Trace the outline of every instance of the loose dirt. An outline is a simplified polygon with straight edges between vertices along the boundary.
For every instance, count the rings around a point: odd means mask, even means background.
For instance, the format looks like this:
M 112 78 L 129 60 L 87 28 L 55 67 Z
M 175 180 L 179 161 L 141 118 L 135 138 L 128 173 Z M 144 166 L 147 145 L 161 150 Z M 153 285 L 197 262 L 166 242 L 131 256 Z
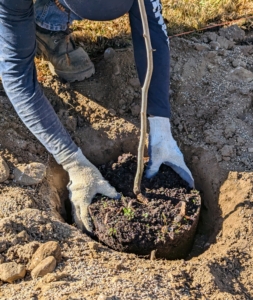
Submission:
M 202 210 L 193 248 L 187 259 L 173 261 L 160 259 L 144 259 L 135 255 L 115 251 L 92 240 L 70 224 L 66 223 L 63 218 L 70 223 L 69 209 L 65 210 L 63 201 L 67 199 L 66 184 L 68 180 L 66 173 L 55 162 L 45 150 L 20 122 L 3 90 L 0 91 L 0 155 L 6 162 L 10 170 L 9 178 L 0 184 L 0 263 L 14 262 L 28 266 L 32 256 L 40 244 L 49 241 L 59 241 L 62 257 L 54 272 L 33 280 L 28 270 L 23 280 L 19 280 L 12 284 L 1 282 L 0 299 L 177 299 L 253 299 L 253 240 L 252 236 L 253 192 L 253 164 L 253 46 L 250 39 L 246 40 L 242 31 L 233 28 L 210 32 L 185 39 L 173 38 L 171 42 L 171 96 L 173 133 L 195 178 L 197 189 L 201 191 Z M 68 85 L 51 76 L 39 77 L 45 92 L 61 120 L 69 130 L 73 138 L 91 161 L 97 165 L 115 160 L 124 153 L 136 154 L 139 130 L 140 89 L 134 65 L 132 48 L 117 50 L 113 57 L 96 61 L 96 75 L 89 80 Z M 33 162 L 43 163 L 47 168 L 46 177 L 35 186 L 22 186 L 14 180 L 14 169 L 21 165 Z

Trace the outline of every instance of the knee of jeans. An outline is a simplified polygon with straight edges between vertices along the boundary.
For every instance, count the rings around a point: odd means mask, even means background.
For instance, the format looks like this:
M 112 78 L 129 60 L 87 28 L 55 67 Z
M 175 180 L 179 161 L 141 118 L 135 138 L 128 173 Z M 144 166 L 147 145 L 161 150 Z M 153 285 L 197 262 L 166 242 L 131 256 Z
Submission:
M 1 1 L 1 4 L 11 11 L 11 13 L 15 14 L 15 12 L 19 13 L 21 12 L 25 12 L 32 7 L 33 3 L 33 1 L 31 0 L 18 0 L 20 1 L 12 0 L 3 0 L 5 1 Z

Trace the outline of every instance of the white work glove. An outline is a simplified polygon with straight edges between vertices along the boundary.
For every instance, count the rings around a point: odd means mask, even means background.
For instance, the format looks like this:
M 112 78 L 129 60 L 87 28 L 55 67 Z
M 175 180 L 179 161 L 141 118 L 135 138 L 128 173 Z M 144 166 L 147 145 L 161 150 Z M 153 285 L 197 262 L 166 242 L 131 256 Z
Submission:
M 190 171 L 186 165 L 184 161 L 183 155 L 178 147 L 176 142 L 172 136 L 170 122 L 169 118 L 159 117 L 149 117 L 150 130 L 149 137 L 149 161 L 145 176 L 148 178 L 152 177 L 158 172 L 161 165 L 163 163 L 169 166 L 183 179 L 188 183 L 191 188 L 195 187 L 194 186 L 194 180 Z
M 79 229 L 84 230 L 84 229 L 90 233 L 92 233 L 93 225 L 88 211 L 88 207 L 91 203 L 93 198 L 97 193 L 102 194 L 111 198 L 118 199 L 120 198 L 120 194 L 118 194 L 114 188 L 105 180 L 97 168 L 85 157 L 79 148 L 66 162 L 62 163 L 63 168 L 68 172 L 70 181 L 67 187 L 69 191 L 69 195 L 72 205 L 72 211 L 74 219 L 76 224 Z

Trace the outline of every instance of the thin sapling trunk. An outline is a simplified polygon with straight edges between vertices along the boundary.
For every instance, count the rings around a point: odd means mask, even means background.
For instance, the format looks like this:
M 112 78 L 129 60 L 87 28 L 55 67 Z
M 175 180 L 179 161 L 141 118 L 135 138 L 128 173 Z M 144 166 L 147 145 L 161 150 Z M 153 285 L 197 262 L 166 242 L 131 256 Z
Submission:
M 137 166 L 137 170 L 134 182 L 134 192 L 137 196 L 141 197 L 141 182 L 143 174 L 144 164 L 144 151 L 146 138 L 147 126 L 147 120 L 146 116 L 147 112 L 147 100 L 148 92 L 153 71 L 153 51 L 151 43 L 150 35 L 147 16 L 145 7 L 144 0 L 138 0 L 139 8 L 140 10 L 143 29 L 143 35 L 145 42 L 147 57 L 147 70 L 145 79 L 144 83 L 142 87 L 142 94 L 141 115 L 141 131 L 139 144 L 138 151 Z

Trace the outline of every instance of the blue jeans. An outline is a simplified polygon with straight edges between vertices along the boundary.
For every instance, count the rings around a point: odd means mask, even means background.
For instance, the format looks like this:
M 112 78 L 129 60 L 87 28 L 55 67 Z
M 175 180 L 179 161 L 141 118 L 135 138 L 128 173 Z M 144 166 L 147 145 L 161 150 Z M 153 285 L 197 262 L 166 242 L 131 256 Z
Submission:
M 56 159 L 61 162 L 72 154 L 77 151 L 77 147 L 62 125 L 46 97 L 37 81 L 34 59 L 36 48 L 35 21 L 41 26 L 47 29 L 54 30 L 65 30 L 68 19 L 67 13 L 58 9 L 51 0 L 37 0 L 35 3 L 35 14 L 32 0 L 0 0 L 0 73 L 5 91 L 22 121 L 29 129 Z M 166 117 L 170 117 L 169 92 L 169 54 L 168 39 L 165 26 L 160 12 L 161 7 L 159 0 L 145 0 L 145 4 L 149 23 L 152 45 L 155 50 L 154 55 L 154 69 L 148 96 L 148 114 L 156 116 Z M 146 60 L 146 51 L 143 36 L 141 19 L 137 0 L 134 0 L 132 6 L 129 11 L 129 15 L 132 33 L 136 65 L 141 84 L 143 84 L 145 78 L 147 61 Z M 70 16 L 70 21 L 82 18 L 71 11 Z M 86 18 L 93 19 L 92 13 Z M 83 0 L 88 5 L 91 0 Z M 106 4 L 107 1 L 101 1 Z

